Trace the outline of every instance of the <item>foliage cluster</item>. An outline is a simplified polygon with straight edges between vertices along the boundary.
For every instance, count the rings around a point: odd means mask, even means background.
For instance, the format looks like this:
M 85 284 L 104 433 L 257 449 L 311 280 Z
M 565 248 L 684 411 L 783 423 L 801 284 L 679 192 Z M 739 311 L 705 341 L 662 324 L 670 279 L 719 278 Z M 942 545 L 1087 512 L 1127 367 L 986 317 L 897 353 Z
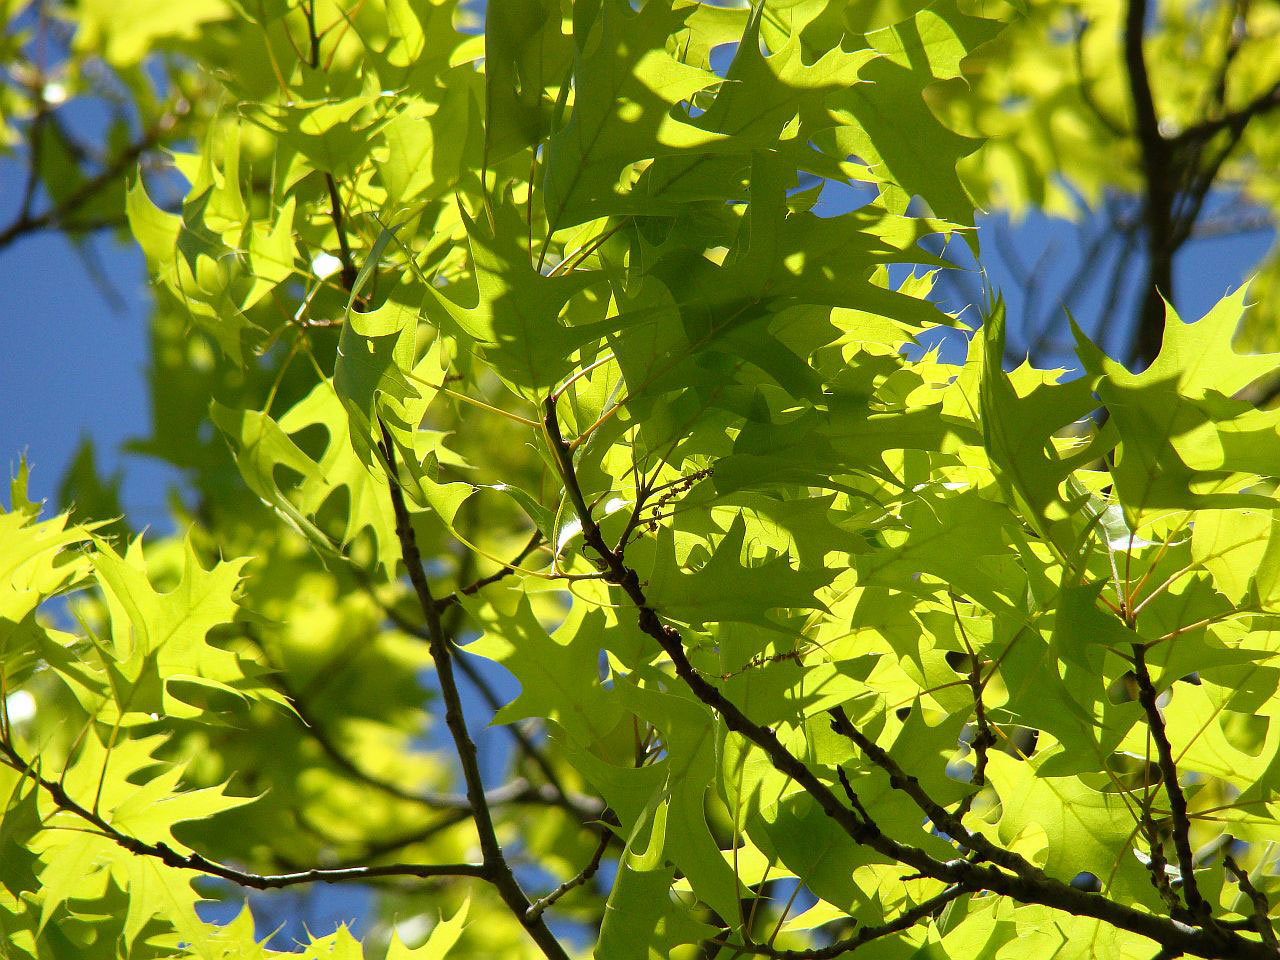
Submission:
M 958 323 L 929 299 L 942 259 L 920 243 L 973 244 L 974 199 L 956 168 L 981 145 L 941 119 L 948 98 L 1028 12 L 989 3 L 869 4 L 792 0 L 742 7 L 649 0 L 490 0 L 482 15 L 451 0 L 207 2 L 180 10 L 86 3 L 76 37 L 138 86 L 156 84 L 141 57 L 156 48 L 200 60 L 217 97 L 182 101 L 201 136 L 172 158 L 186 185 L 179 208 L 167 209 L 143 176 L 129 184 L 123 212 L 156 280 L 154 435 L 139 447 L 187 470 L 196 499 L 174 505 L 185 535 L 143 544 L 90 475 L 72 480 L 76 511 L 43 518 L 19 476 L 0 526 L 0 835 L 0 925 L 11 957 L 274 957 L 247 906 L 233 923 L 209 924 L 197 904 L 259 890 L 354 882 L 375 893 L 382 917 L 444 916 L 421 946 L 388 937 L 387 956 L 836 957 L 863 947 L 874 957 L 1272 957 L 1280 745 L 1280 543 L 1275 484 L 1280 415 L 1238 397 L 1280 368 L 1277 356 L 1235 353 L 1243 289 L 1194 324 L 1169 313 L 1158 357 L 1135 374 L 1076 331 L 1081 375 L 1002 365 L 1006 318 L 997 298 L 959 358 L 917 344 Z M 303 944 L 305 957 L 361 956 L 363 946 L 345 930 Z M 511 753 L 480 753 L 476 709 L 510 734 Z M 850 213 L 824 217 L 821 193 L 840 184 L 868 198 Z

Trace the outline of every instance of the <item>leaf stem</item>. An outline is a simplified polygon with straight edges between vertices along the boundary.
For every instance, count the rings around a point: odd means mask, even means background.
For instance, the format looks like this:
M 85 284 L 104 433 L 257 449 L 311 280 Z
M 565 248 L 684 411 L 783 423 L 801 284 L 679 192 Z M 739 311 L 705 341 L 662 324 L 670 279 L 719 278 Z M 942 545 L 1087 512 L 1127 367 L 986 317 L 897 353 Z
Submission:
M 922 921 L 932 917 L 946 905 L 970 892 L 960 885 L 951 885 L 936 895 L 905 911 L 892 921 L 879 925 L 861 927 L 851 936 L 826 947 L 802 950 L 779 950 L 768 944 L 747 942 L 726 944 L 726 948 L 742 953 L 766 956 L 778 960 L 830 960 L 848 953 L 876 940 L 904 932 Z

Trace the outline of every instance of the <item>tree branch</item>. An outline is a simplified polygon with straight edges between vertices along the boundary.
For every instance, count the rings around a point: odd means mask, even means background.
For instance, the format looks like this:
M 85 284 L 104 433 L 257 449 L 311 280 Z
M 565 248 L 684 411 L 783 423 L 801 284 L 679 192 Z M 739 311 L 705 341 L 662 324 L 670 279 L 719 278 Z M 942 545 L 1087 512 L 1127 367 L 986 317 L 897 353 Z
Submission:
M 840 802 L 830 788 L 802 761 L 789 752 L 771 729 L 753 721 L 695 668 L 685 652 L 680 631 L 663 623 L 647 600 L 636 572 L 625 565 L 622 555 L 609 549 L 586 504 L 573 467 L 572 454 L 561 433 L 553 399 L 544 407 L 544 431 L 558 463 L 567 495 L 578 512 L 585 542 L 602 560 L 607 581 L 620 588 L 636 608 L 639 629 L 657 642 L 671 661 L 677 675 L 703 704 L 717 712 L 728 728 L 760 748 L 779 772 L 788 775 L 811 796 L 823 812 L 855 841 L 926 876 L 972 892 L 987 891 L 1025 903 L 1035 903 L 1100 920 L 1188 954 L 1214 960 L 1232 958 L 1275 960 L 1275 950 L 1220 928 L 1195 928 L 1169 918 L 1156 916 L 1076 888 L 1041 873 L 1013 875 L 995 867 L 960 859 L 941 861 L 920 848 L 894 840 Z M 997 857 L 1022 859 L 1008 851 L 998 851 Z M 951 816 L 942 810 L 943 820 Z
M 494 573 L 478 579 L 455 591 L 440 598 L 436 601 L 438 609 L 442 612 L 459 603 L 459 595 L 472 596 L 485 587 L 501 580 L 515 572 L 518 567 L 542 542 L 542 536 L 539 531 L 535 531 L 520 552 L 504 566 Z
M 1203 143 L 1224 130 L 1243 129 L 1251 120 L 1280 106 L 1280 81 L 1276 81 L 1273 85 L 1240 108 L 1218 117 L 1187 127 L 1169 140 L 1169 144 L 1179 147 L 1189 146 Z
M 1130 350 L 1130 360 L 1141 367 L 1156 356 L 1163 338 L 1165 314 L 1164 300 L 1173 300 L 1172 244 L 1172 211 L 1176 170 L 1170 165 L 1170 146 L 1160 130 L 1151 90 L 1143 46 L 1147 8 L 1146 0 L 1129 0 L 1126 17 L 1123 44 L 1146 190 L 1143 212 L 1149 261 L 1142 305 Z
M 938 829 L 979 858 L 1004 867 L 1022 878 L 1037 881 L 1048 878 L 1040 870 L 1017 854 L 995 845 L 981 835 L 970 832 L 963 824 L 959 815 L 951 813 L 931 798 L 920 785 L 917 778 L 906 773 L 888 753 L 854 726 L 841 706 L 827 711 L 833 720 L 831 728 L 848 739 L 876 765 L 887 773 L 891 787 L 907 795 Z
M 454 672 L 451 653 L 438 608 L 426 577 L 415 535 L 398 477 L 394 444 L 386 425 L 380 423 L 382 452 L 403 560 L 426 622 L 429 649 L 434 663 L 445 709 L 445 722 L 453 740 L 460 764 L 486 870 L 491 881 L 504 901 L 545 955 L 552 960 L 568 960 L 568 956 L 540 916 L 530 918 L 526 915 L 531 905 L 511 870 L 496 836 L 480 773 L 476 747 L 468 731 Z
M 140 140 L 128 146 L 103 170 L 66 196 L 61 202 L 34 216 L 24 207 L 18 217 L 6 227 L 0 230 L 0 249 L 7 247 L 25 234 L 62 227 L 69 217 L 101 191 L 118 179 L 136 162 L 141 155 L 155 146 L 162 135 L 173 126 L 174 117 L 166 116 L 144 134 Z
M 282 874 L 255 874 L 213 861 L 196 852 L 181 854 L 163 842 L 149 843 L 120 831 L 97 813 L 74 800 L 60 783 L 45 778 L 24 759 L 7 739 L 0 739 L 0 751 L 6 764 L 35 782 L 50 795 L 59 808 L 75 815 L 91 825 L 97 832 L 131 853 L 156 859 L 173 868 L 188 869 L 223 879 L 248 888 L 266 890 L 318 882 L 330 883 L 358 881 L 389 877 L 433 878 L 455 876 L 465 876 L 494 882 L 491 870 L 484 864 L 464 863 L 421 865 L 397 864 L 329 869 L 315 868 Z
M 1157 702 L 1157 696 L 1145 658 L 1146 648 L 1140 644 L 1133 644 L 1134 672 L 1138 687 L 1138 699 L 1145 712 L 1152 738 L 1156 746 L 1159 765 L 1166 793 L 1169 799 L 1173 823 L 1172 833 L 1182 881 L 1183 896 L 1189 909 L 1196 918 L 1211 922 L 1209 906 L 1200 893 L 1194 875 L 1194 857 L 1189 838 L 1190 825 L 1186 800 L 1178 780 L 1178 773 L 1171 746 Z
M 1147 838 L 1149 851 L 1149 860 L 1146 864 L 1152 884 L 1168 907 L 1171 916 L 1186 920 L 1186 910 L 1173 890 L 1166 870 L 1167 862 L 1162 841 L 1151 812 L 1151 800 L 1154 794 L 1143 804 L 1141 823 L 1142 828 Z
M 341 279 L 343 287 L 349 291 L 353 289 L 357 275 L 357 270 L 354 263 L 350 246 L 346 235 L 345 222 L 342 205 L 335 180 L 332 174 L 326 172 L 324 175 L 330 201 L 331 216 L 337 235 L 341 265 Z
M 566 790 L 544 753 L 518 724 L 507 724 L 506 728 L 521 751 L 536 768 L 546 782 L 546 788 L 537 792 L 537 801 L 559 805 L 585 822 L 598 818 L 605 807 L 593 797 L 571 793 Z M 496 712 L 503 705 L 489 682 L 467 656 L 459 656 L 454 659 L 458 668 L 476 688 L 491 711 Z M 462 609 L 456 605 L 458 594 L 469 595 L 513 572 L 511 565 L 496 573 L 481 579 L 437 601 L 437 608 L 445 612 Z M 381 604 L 387 615 L 398 628 L 411 635 L 429 640 L 428 632 L 420 625 L 411 621 L 392 605 Z M 511 564 L 518 564 L 542 540 L 539 533 Z M 465 653 L 456 643 L 456 629 L 450 628 L 444 630 L 454 651 Z
M 957 819 L 968 813 L 976 796 L 986 784 L 986 773 L 989 749 L 997 744 L 997 738 L 986 715 L 984 696 L 985 683 L 981 673 L 981 665 L 976 651 L 972 645 L 963 624 L 954 594 L 950 594 L 950 601 L 958 629 L 970 661 L 967 679 L 974 701 L 975 718 L 974 722 L 976 730 L 972 742 L 975 758 L 974 772 L 971 781 L 977 788 L 962 800 L 956 812 Z
M 1241 891 L 1250 901 L 1253 908 L 1252 920 L 1255 928 L 1267 945 L 1280 950 L 1280 944 L 1270 920 L 1270 909 L 1266 896 L 1253 885 L 1247 872 L 1243 870 L 1230 854 L 1225 854 L 1224 859 L 1224 866 L 1234 876 Z

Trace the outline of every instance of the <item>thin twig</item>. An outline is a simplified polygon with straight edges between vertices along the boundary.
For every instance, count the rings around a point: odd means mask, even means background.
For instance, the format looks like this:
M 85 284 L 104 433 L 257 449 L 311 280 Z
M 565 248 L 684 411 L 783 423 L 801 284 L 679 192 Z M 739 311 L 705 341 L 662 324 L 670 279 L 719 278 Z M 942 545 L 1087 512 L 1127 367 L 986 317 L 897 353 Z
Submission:
M 1265 943 L 1274 948 L 1280 948 L 1278 940 L 1270 919 L 1270 908 L 1266 896 L 1254 886 L 1247 872 L 1243 870 L 1234 858 L 1229 853 L 1224 855 L 1224 866 L 1235 878 L 1242 892 L 1252 903 L 1254 928 L 1260 935 Z
M 1168 908 L 1171 916 L 1181 919 L 1186 919 L 1186 911 L 1173 889 L 1166 869 L 1167 863 L 1163 843 L 1153 817 L 1151 807 L 1152 794 L 1144 798 L 1142 805 L 1141 828 L 1147 837 L 1149 852 L 1147 867 L 1152 884 Z
M 485 587 L 497 582 L 517 571 L 520 565 L 542 542 L 542 536 L 539 531 L 535 531 L 519 553 L 496 572 L 478 579 L 459 589 L 438 599 L 435 604 L 441 613 L 459 602 L 459 595 L 472 596 Z
M 954 594 L 949 594 L 955 620 L 970 661 L 970 668 L 967 679 L 972 692 L 974 703 L 976 733 L 971 744 L 976 758 L 971 782 L 978 788 L 964 798 L 959 805 L 956 815 L 961 818 L 968 813 L 976 796 L 986 784 L 986 770 L 988 762 L 988 750 L 997 743 L 997 738 L 988 721 L 983 697 L 985 685 L 981 672 L 981 665 L 976 652 L 969 640 L 961 618 Z
M 1178 780 L 1178 773 L 1171 746 L 1157 702 L 1157 694 L 1145 658 L 1145 646 L 1136 643 L 1133 647 L 1134 661 L 1134 673 L 1138 686 L 1138 699 L 1146 714 L 1149 729 L 1157 750 L 1157 757 L 1170 807 L 1173 823 L 1172 832 L 1182 883 L 1183 896 L 1189 909 L 1198 919 L 1209 920 L 1209 906 L 1200 893 L 1194 874 L 1194 857 L 1190 842 L 1190 825 L 1186 800 Z
M 601 826 L 599 844 L 588 863 L 578 874 L 562 883 L 546 895 L 533 903 L 525 916 L 535 920 L 548 908 L 572 890 L 588 882 L 599 870 L 603 857 L 614 837 L 613 832 L 606 826 Z
M 1247 124 L 1253 118 L 1280 107 L 1280 80 L 1240 108 L 1225 115 L 1190 126 L 1171 138 L 1169 142 L 1180 147 L 1185 145 L 1203 142 L 1222 131 Z
M 141 155 L 156 146 L 162 135 L 173 127 L 174 118 L 167 115 L 161 119 L 136 142 L 127 147 L 99 173 L 86 181 L 56 204 L 38 215 L 32 216 L 25 210 L 5 228 L 0 230 L 0 249 L 7 247 L 25 234 L 68 226 L 66 219 L 130 169 Z
M 850 720 L 841 706 L 829 710 L 833 730 L 847 738 L 878 767 L 887 774 L 892 788 L 906 794 L 939 830 L 980 859 L 987 860 L 1013 872 L 1023 878 L 1038 880 L 1045 877 L 1044 873 L 1017 854 L 997 846 L 980 834 L 971 833 L 963 824 L 959 815 L 953 814 L 936 802 L 924 791 L 917 778 L 906 773 L 890 755 L 872 740 L 864 735 Z
M 149 843 L 120 831 L 100 815 L 80 804 L 69 795 L 61 783 L 47 779 L 32 767 L 7 740 L 0 740 L 0 761 L 33 780 L 50 795 L 59 808 L 75 815 L 91 825 L 95 831 L 131 853 L 156 859 L 173 868 L 188 869 L 218 877 L 248 888 L 266 890 L 317 882 L 331 883 L 369 880 L 373 878 L 398 876 L 424 878 L 463 876 L 492 881 L 491 872 L 484 864 L 466 863 L 422 865 L 416 864 L 395 864 L 379 866 L 363 866 L 331 869 L 317 868 L 276 875 L 251 873 L 213 861 L 196 852 L 182 854 L 162 842 Z
M 440 612 L 428 583 L 398 475 L 394 444 L 387 426 L 380 423 L 382 452 L 403 560 L 426 622 L 429 649 L 435 668 L 445 710 L 445 722 L 453 740 L 460 764 L 486 870 L 491 881 L 510 910 L 522 923 L 532 939 L 550 960 L 568 960 L 568 955 L 540 917 L 526 917 L 530 902 L 511 870 L 496 835 L 480 772 L 476 746 L 468 731 L 454 672 L 450 647 L 441 622 Z
M 326 172 L 324 175 L 330 202 L 331 217 L 337 234 L 341 265 L 341 278 L 343 287 L 349 291 L 353 289 L 357 275 L 357 270 L 353 260 L 352 253 L 346 233 L 346 226 L 343 209 L 336 182 L 332 174 Z

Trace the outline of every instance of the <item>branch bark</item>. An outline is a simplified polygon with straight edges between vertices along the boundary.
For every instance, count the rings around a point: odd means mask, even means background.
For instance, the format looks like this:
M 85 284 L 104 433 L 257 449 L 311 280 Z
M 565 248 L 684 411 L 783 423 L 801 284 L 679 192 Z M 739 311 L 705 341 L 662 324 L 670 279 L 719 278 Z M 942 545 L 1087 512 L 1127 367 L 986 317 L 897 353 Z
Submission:
M 1147 280 L 1130 353 L 1134 364 L 1143 368 L 1158 354 L 1163 338 L 1165 319 L 1165 299 L 1172 301 L 1174 296 L 1172 260 L 1175 249 L 1172 245 L 1175 171 L 1172 165 L 1169 145 L 1160 129 L 1150 85 L 1143 44 L 1148 7 L 1145 0 L 1128 0 L 1123 43 L 1131 97 L 1146 189 L 1143 213 L 1148 255 Z
M 441 622 L 440 611 L 428 583 L 403 493 L 399 484 L 394 444 L 385 425 L 381 425 L 381 447 L 403 560 L 426 622 L 429 650 L 434 663 L 445 709 L 445 720 L 458 756 L 487 875 L 506 904 L 549 960 L 568 960 L 568 955 L 540 916 L 527 916 L 531 904 L 512 872 L 497 838 L 481 777 L 475 743 L 468 732 L 455 676 L 449 643 Z
M 1134 672 L 1138 687 L 1138 699 L 1146 715 L 1150 732 L 1156 748 L 1165 791 L 1169 799 L 1173 823 L 1173 839 L 1182 881 L 1183 896 L 1190 911 L 1199 918 L 1209 919 L 1209 907 L 1201 895 L 1194 874 L 1194 857 L 1189 838 L 1190 828 L 1186 799 L 1178 779 L 1178 773 L 1171 746 L 1157 702 L 1157 695 L 1145 658 L 1145 647 L 1139 644 L 1133 646 Z
M 59 808 L 75 815 L 89 824 L 100 834 L 131 853 L 156 859 L 173 868 L 191 870 L 220 878 L 248 888 L 266 890 L 318 882 L 330 883 L 360 881 L 390 877 L 434 878 L 455 876 L 476 878 L 493 882 L 492 872 L 485 864 L 463 863 L 416 865 L 412 864 L 397 864 L 329 869 L 315 868 L 282 874 L 256 874 L 213 861 L 196 852 L 185 854 L 178 852 L 163 842 L 149 843 L 120 831 L 100 815 L 72 798 L 59 782 L 50 780 L 41 775 L 18 752 L 9 740 L 0 738 L 0 754 L 4 763 L 32 780 L 50 795 Z

